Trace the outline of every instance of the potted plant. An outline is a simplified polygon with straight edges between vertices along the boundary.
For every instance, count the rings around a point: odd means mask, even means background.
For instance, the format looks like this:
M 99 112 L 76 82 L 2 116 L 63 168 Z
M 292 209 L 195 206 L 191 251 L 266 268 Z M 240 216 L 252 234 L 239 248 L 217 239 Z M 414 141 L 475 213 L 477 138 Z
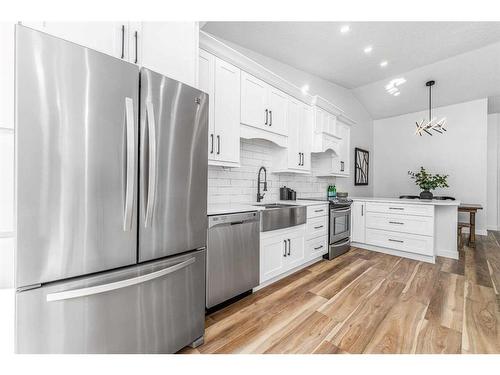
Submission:
M 424 167 L 420 167 L 420 171 L 416 173 L 409 171 L 408 172 L 412 179 L 414 179 L 417 186 L 419 186 L 422 191 L 420 194 L 420 199 L 432 199 L 433 197 L 431 190 L 436 190 L 434 189 L 439 188 L 450 187 L 447 183 L 447 179 L 448 175 L 431 174 L 426 171 Z

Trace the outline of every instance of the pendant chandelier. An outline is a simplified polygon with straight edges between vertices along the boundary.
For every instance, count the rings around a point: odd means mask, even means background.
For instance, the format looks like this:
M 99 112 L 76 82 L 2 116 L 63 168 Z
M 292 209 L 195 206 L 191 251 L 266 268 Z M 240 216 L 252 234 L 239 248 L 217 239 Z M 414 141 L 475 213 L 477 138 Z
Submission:
M 429 86 L 429 118 L 427 122 L 424 118 L 419 122 L 421 123 L 416 122 L 416 130 L 415 134 L 421 136 L 424 132 L 432 137 L 432 131 L 442 134 L 446 131 L 445 127 L 446 123 L 446 119 L 445 117 L 439 120 L 436 118 L 432 118 L 432 87 L 436 82 L 432 80 L 425 83 L 428 88 Z

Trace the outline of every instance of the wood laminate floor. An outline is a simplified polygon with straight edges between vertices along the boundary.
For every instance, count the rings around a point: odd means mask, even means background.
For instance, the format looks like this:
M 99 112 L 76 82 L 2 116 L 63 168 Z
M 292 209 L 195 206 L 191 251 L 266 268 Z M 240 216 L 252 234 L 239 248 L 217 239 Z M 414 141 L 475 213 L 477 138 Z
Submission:
M 476 250 L 464 246 L 458 261 L 440 257 L 435 265 L 355 248 L 346 254 L 332 261 L 320 261 L 206 317 L 205 343 L 196 349 L 184 348 L 181 353 L 427 353 L 500 353 L 500 232 L 489 232 L 488 236 L 478 236 Z

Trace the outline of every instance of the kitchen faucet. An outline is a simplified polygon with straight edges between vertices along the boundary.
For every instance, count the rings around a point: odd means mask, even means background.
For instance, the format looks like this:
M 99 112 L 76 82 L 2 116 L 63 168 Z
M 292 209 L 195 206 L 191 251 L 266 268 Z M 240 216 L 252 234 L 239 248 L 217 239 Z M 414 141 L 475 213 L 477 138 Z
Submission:
M 258 179 L 257 183 L 258 187 L 257 198 L 257 202 L 259 202 L 264 198 L 264 194 L 261 195 L 260 192 L 260 188 L 261 184 L 263 184 L 263 191 L 267 191 L 267 172 L 265 167 L 263 165 L 259 170 L 258 175 Z M 264 171 L 264 180 L 262 183 L 261 181 L 261 171 Z

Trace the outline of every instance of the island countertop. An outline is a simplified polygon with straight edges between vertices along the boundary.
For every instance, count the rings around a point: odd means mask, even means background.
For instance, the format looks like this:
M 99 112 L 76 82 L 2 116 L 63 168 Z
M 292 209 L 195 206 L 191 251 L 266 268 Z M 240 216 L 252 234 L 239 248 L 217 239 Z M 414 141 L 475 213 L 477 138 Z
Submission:
M 461 202 L 458 200 L 437 200 L 415 199 L 402 199 L 391 197 L 383 198 L 385 197 L 349 197 L 354 201 L 377 202 L 385 203 L 402 204 L 432 205 L 435 206 L 459 206 Z

